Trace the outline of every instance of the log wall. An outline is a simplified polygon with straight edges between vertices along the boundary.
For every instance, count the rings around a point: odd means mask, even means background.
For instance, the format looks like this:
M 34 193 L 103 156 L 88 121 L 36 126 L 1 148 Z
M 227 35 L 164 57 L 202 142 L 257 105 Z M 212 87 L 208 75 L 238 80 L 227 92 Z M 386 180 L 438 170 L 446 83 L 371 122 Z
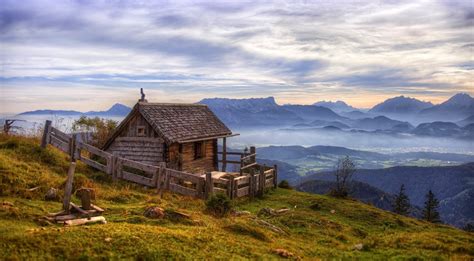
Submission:
M 125 127 L 119 135 L 112 143 L 107 150 L 107 152 L 135 161 L 141 162 L 145 164 L 157 166 L 160 162 L 165 162 L 164 153 L 164 140 L 154 131 L 152 127 L 140 114 L 136 114 Z M 144 132 L 141 136 L 138 132 L 139 127 L 144 129 Z
M 194 149 L 195 143 L 188 143 L 182 144 L 182 170 L 187 172 L 199 174 L 204 174 L 207 172 L 218 170 L 217 169 L 214 163 L 215 158 L 214 153 L 215 155 L 215 147 L 214 149 L 215 142 L 212 140 L 202 141 L 203 151 L 203 157 L 195 160 Z

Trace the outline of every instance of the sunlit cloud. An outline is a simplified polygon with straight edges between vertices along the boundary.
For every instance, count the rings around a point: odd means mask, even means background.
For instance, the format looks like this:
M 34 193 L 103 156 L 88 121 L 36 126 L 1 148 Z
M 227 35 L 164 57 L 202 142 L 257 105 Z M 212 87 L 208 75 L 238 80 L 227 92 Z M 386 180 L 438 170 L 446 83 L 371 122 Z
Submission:
M 229 97 L 233 98 L 275 96 L 279 103 L 312 103 L 319 100 L 343 99 L 356 106 L 368 107 L 387 97 L 401 94 L 438 102 L 458 92 L 474 93 L 473 49 L 474 43 L 474 7 L 470 1 L 283 1 L 214 2 L 194 1 L 152 1 L 143 3 L 131 1 L 12 1 L 3 1 L 0 9 L 1 75 L 0 112 L 14 112 L 42 108 L 62 108 L 83 110 L 106 107 L 116 102 L 132 105 L 138 97 L 138 88 L 144 87 L 150 100 L 194 102 L 206 97 Z

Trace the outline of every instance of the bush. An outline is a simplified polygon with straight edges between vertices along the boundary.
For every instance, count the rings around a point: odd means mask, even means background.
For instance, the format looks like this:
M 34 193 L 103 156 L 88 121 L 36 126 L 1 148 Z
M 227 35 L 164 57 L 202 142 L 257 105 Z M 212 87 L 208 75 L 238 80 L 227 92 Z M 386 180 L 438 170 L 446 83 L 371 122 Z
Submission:
M 220 194 L 212 195 L 206 202 L 206 210 L 216 216 L 221 217 L 225 216 L 229 214 L 233 207 L 232 202 L 225 194 L 219 193 Z
M 279 188 L 288 189 L 293 189 L 290 185 L 288 181 L 286 180 L 282 180 L 278 185 Z

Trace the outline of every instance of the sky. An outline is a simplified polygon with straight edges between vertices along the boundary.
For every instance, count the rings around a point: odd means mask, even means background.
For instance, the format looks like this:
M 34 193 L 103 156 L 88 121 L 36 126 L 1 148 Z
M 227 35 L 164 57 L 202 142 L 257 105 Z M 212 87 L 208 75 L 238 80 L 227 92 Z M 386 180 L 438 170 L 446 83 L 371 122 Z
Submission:
M 474 0 L 439 1 L 435 0 L 335 1 L 176 1 L 75 0 L 62 1 L 0 0 L 0 114 L 39 109 L 73 109 L 82 111 L 105 109 L 117 102 L 133 105 L 139 97 L 139 88 L 144 88 L 149 102 L 196 102 L 203 98 L 217 97 L 238 98 L 274 96 L 279 104 L 293 103 L 310 104 L 322 100 L 343 100 L 356 107 L 368 108 L 390 97 L 402 95 L 439 103 L 459 92 L 474 93 Z

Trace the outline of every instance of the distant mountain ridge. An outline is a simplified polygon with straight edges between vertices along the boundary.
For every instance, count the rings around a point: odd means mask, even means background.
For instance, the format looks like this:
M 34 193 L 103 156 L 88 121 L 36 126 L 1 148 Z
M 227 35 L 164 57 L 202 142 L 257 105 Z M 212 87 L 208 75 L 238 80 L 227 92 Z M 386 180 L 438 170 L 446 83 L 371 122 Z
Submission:
M 18 114 L 19 115 L 48 115 L 69 116 L 79 116 L 83 115 L 92 117 L 99 116 L 105 117 L 108 116 L 126 116 L 131 110 L 131 108 L 125 105 L 119 103 L 115 103 L 112 107 L 105 111 L 93 111 L 83 112 L 72 110 L 41 110 L 29 111 Z
M 330 101 L 320 101 L 313 104 L 313 105 L 327 108 L 332 110 L 337 113 L 342 113 L 346 112 L 357 111 L 358 109 L 353 107 L 349 105 L 343 101 L 337 100 L 339 101 L 334 102 Z
M 280 126 L 291 125 L 318 120 L 345 120 L 346 118 L 339 115 L 330 109 L 323 107 L 311 105 L 278 105 L 273 97 L 265 98 L 236 99 L 220 98 L 214 98 L 204 99 L 198 102 L 200 104 L 205 104 L 226 124 L 233 127 L 239 127 L 260 126 L 264 125 L 271 126 Z
M 469 94 L 465 93 L 458 93 L 446 101 L 438 105 L 420 111 L 419 115 L 427 119 L 432 119 L 450 121 L 459 121 L 464 119 L 474 114 L 474 99 Z
M 371 113 L 377 113 L 400 114 L 404 114 L 417 113 L 422 110 L 432 107 L 434 105 L 430 102 L 419 101 L 418 99 L 402 96 L 392 98 L 388 99 L 383 102 L 376 105 L 368 111 Z

